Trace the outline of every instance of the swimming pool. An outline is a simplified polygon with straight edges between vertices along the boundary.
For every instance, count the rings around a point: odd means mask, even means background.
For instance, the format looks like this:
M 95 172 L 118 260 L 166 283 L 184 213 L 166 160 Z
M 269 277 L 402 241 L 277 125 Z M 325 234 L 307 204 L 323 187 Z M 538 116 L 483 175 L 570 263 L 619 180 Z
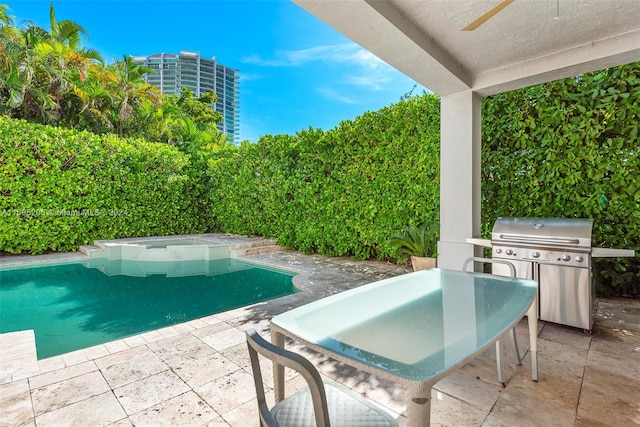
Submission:
M 16 269 L 0 269 L 0 333 L 31 329 L 35 332 L 38 360 L 49 357 L 173 325 L 220 312 L 297 292 L 292 280 L 296 273 L 272 268 L 233 258 L 214 260 L 167 262 L 117 260 L 85 261 Z

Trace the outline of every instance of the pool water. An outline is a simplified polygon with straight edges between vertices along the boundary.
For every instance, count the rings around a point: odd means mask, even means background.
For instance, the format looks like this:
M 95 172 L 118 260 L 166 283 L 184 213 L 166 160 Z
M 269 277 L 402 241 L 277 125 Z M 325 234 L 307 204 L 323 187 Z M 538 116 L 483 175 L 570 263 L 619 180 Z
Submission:
M 31 329 L 35 331 L 38 360 L 145 332 L 297 292 L 291 280 L 295 273 L 267 268 L 232 258 L 204 261 L 206 274 L 172 276 L 168 274 L 151 274 L 136 276 L 112 273 L 116 271 L 176 271 L 185 262 L 176 262 L 176 268 L 166 267 L 172 263 L 163 262 L 161 268 L 154 269 L 148 262 L 145 268 L 134 268 L 134 261 L 107 261 L 98 268 L 91 268 L 82 263 L 71 263 L 0 271 L 0 333 Z

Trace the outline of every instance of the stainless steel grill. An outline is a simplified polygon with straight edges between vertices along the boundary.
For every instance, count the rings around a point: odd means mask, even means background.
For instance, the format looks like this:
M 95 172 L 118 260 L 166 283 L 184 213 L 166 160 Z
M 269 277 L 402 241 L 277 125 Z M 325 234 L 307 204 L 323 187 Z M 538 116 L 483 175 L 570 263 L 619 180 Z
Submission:
M 592 257 L 635 257 L 635 251 L 627 249 L 616 249 L 592 247 L 592 236 L 593 220 L 576 218 L 534 218 L 500 217 L 494 224 L 491 240 L 470 238 L 466 241 L 479 246 L 492 247 L 492 258 L 510 261 L 515 266 L 518 277 L 533 279 L 539 282 L 539 315 L 542 320 L 581 328 L 591 331 L 595 317 L 595 290 Z M 509 275 L 508 266 L 493 264 L 492 269 L 493 274 Z
M 504 259 L 514 263 L 518 277 L 531 278 L 539 282 L 539 306 L 540 319 L 552 322 L 591 330 L 595 314 L 595 287 L 593 283 L 591 248 L 593 219 L 527 218 L 503 217 L 496 220 L 492 232 L 492 256 L 496 259 Z M 493 268 L 494 274 L 502 274 L 505 267 L 495 264 Z

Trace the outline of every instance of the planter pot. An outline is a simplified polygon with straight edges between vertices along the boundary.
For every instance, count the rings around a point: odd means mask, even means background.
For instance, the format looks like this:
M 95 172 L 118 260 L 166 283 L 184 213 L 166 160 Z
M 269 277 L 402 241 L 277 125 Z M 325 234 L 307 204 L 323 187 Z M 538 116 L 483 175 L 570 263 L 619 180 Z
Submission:
M 437 265 L 437 258 L 425 257 L 411 256 L 411 260 L 414 271 L 425 270 L 431 268 L 435 268 Z

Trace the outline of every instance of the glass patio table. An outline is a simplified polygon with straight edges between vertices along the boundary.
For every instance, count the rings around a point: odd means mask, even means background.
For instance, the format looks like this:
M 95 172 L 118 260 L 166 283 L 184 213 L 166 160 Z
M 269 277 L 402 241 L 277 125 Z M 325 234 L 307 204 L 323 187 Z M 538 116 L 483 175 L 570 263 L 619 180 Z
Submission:
M 537 380 L 537 281 L 486 274 L 439 269 L 435 268 L 411 273 L 379 281 L 321 299 L 273 317 L 271 321 L 272 343 L 283 348 L 285 335 L 339 361 L 402 385 L 407 392 L 407 417 L 409 426 L 429 425 L 432 387 L 437 381 L 494 343 L 507 332 L 527 313 L 528 317 L 533 380 Z M 274 364 L 274 377 L 276 402 L 284 399 L 284 367 Z

